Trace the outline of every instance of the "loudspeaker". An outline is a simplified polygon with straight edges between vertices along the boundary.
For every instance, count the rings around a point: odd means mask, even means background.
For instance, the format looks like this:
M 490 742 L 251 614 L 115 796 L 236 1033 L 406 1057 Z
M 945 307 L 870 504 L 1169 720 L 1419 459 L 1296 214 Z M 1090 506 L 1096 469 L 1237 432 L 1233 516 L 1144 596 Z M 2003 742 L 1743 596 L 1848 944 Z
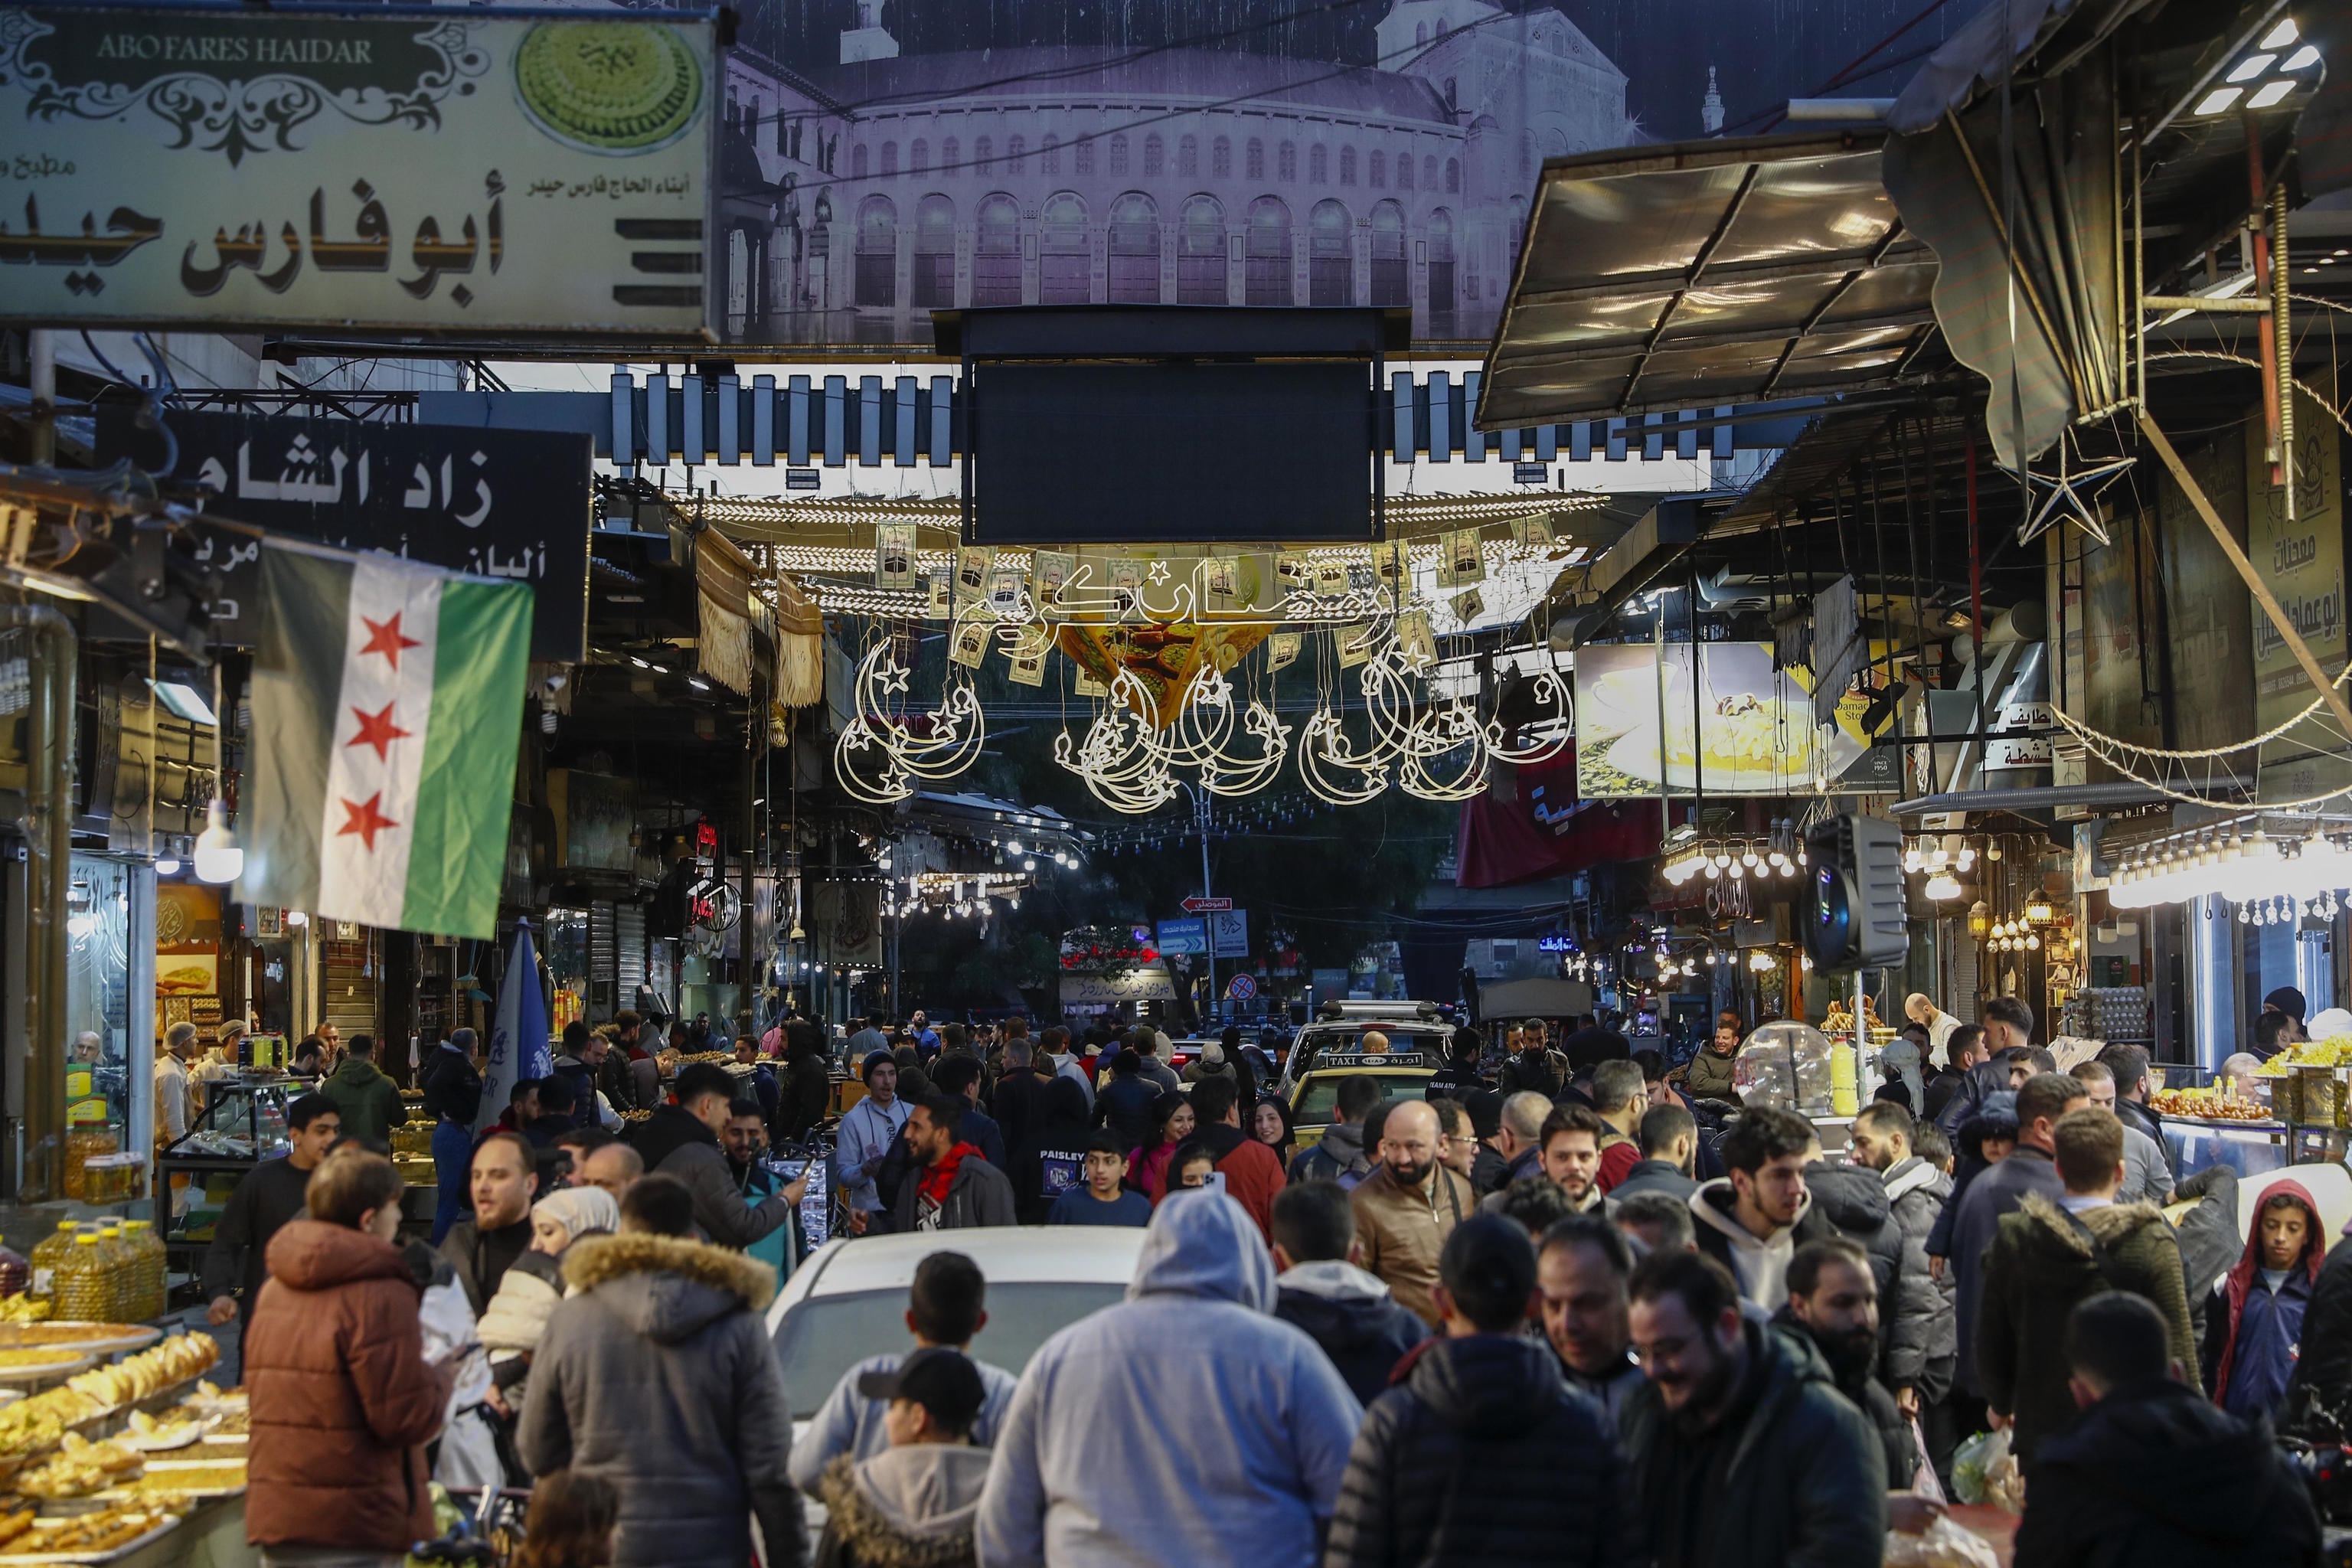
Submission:
M 1805 946 L 1818 970 L 1833 971 L 1890 966 L 1903 962 L 1908 947 L 1901 831 L 1893 823 L 1845 813 L 1808 829 L 1806 843 L 1812 880 L 1810 899 L 1801 906 Z

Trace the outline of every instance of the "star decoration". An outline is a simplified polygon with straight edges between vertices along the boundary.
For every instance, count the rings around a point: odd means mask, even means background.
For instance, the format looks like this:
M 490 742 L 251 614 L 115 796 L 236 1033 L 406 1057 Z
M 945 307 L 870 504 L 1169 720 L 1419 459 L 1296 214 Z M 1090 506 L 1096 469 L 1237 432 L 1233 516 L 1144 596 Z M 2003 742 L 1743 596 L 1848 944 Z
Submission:
M 2099 518 L 2096 502 L 2101 492 L 2119 476 L 2136 464 L 2135 457 L 2118 457 L 2070 472 L 2066 453 L 2071 437 L 2063 432 L 2057 451 L 2058 464 L 2055 475 L 2028 473 L 2030 484 L 2047 492 L 2018 531 L 2018 543 L 2029 543 L 2058 521 L 2069 521 L 2100 546 L 2112 542 L 2105 522 Z
M 360 650 L 362 656 L 377 653 L 384 655 L 396 672 L 400 655 L 404 648 L 421 646 L 421 641 L 405 637 L 401 631 L 402 612 L 396 610 L 386 621 L 378 622 L 362 616 L 362 619 L 371 634 L 369 642 Z
M 395 739 L 411 737 L 412 732 L 397 727 L 392 718 L 394 704 L 388 701 L 379 712 L 371 714 L 354 706 L 352 711 L 360 725 L 359 732 L 346 746 L 371 746 L 377 751 L 380 761 L 387 760 L 389 744 Z
M 1150 563 L 1149 579 L 1153 584 L 1165 584 L 1171 581 L 1171 571 L 1165 560 L 1156 559 Z
M 880 667 L 877 671 L 881 690 L 885 692 L 904 694 L 908 691 L 909 672 L 905 667 L 895 662 L 890 662 Z
M 399 824 L 383 814 L 380 809 L 382 792 L 378 792 L 363 803 L 354 803 L 347 799 L 341 802 L 347 814 L 347 821 L 338 831 L 337 837 L 353 835 L 362 837 L 366 848 L 372 853 L 375 846 L 375 835 L 383 829 L 396 827 Z

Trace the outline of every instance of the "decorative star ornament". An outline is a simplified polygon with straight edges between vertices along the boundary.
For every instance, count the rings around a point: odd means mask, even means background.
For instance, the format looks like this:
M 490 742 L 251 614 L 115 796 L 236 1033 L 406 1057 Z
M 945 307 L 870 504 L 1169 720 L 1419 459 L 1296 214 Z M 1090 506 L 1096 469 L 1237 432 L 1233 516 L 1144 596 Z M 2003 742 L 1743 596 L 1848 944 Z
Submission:
M 2136 465 L 2136 458 L 2119 457 L 2071 471 L 2068 465 L 2069 433 L 2061 432 L 2055 475 L 2028 472 L 2030 486 L 2047 492 L 2019 529 L 2018 543 L 2029 543 L 2058 521 L 2070 521 L 2084 533 L 2104 547 L 2112 542 L 2097 510 L 2097 498 L 2117 477 Z
M 877 671 L 881 689 L 884 692 L 904 694 L 908 690 L 908 669 L 893 660 L 880 665 Z
M 1160 559 L 1153 559 L 1149 569 L 1149 581 L 1154 584 L 1164 584 L 1171 581 L 1171 571 L 1167 563 Z

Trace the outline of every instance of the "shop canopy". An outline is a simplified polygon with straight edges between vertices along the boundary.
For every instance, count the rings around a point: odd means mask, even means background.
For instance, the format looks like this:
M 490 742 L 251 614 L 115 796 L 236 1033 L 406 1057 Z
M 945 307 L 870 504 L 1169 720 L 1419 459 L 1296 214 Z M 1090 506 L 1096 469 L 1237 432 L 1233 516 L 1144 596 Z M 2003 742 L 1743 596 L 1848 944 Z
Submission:
M 1489 355 L 1476 420 L 1486 428 L 1851 393 L 1888 385 L 1909 372 L 1936 331 L 1930 300 L 1937 258 L 1906 230 L 1880 179 L 1881 132 L 1693 141 L 1552 160 L 1545 165 L 1512 293 Z

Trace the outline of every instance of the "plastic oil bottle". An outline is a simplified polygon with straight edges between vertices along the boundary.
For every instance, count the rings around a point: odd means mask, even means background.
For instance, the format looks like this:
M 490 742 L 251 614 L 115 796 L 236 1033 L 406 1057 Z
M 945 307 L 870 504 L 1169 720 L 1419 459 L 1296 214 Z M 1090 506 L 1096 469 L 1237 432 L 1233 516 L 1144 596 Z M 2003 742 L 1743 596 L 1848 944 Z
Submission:
M 106 1307 L 102 1321 L 110 1322 L 127 1321 L 135 1304 L 137 1259 L 117 1222 L 109 1221 L 100 1226 L 100 1250 L 105 1265 Z
M 167 1305 L 166 1251 L 152 1229 L 152 1222 L 134 1219 L 123 1222 L 124 1237 L 137 1262 L 134 1277 L 137 1284 L 125 1321 L 148 1322 L 163 1315 Z
M 71 1246 L 56 1268 L 55 1316 L 63 1321 L 104 1321 L 108 1308 L 108 1260 L 100 1254 L 100 1238 L 94 1231 L 76 1234 Z
M 79 1229 L 77 1222 L 60 1221 L 54 1232 L 35 1245 L 30 1255 L 30 1270 L 27 1294 L 36 1300 L 55 1301 L 57 1267 L 72 1247 Z

